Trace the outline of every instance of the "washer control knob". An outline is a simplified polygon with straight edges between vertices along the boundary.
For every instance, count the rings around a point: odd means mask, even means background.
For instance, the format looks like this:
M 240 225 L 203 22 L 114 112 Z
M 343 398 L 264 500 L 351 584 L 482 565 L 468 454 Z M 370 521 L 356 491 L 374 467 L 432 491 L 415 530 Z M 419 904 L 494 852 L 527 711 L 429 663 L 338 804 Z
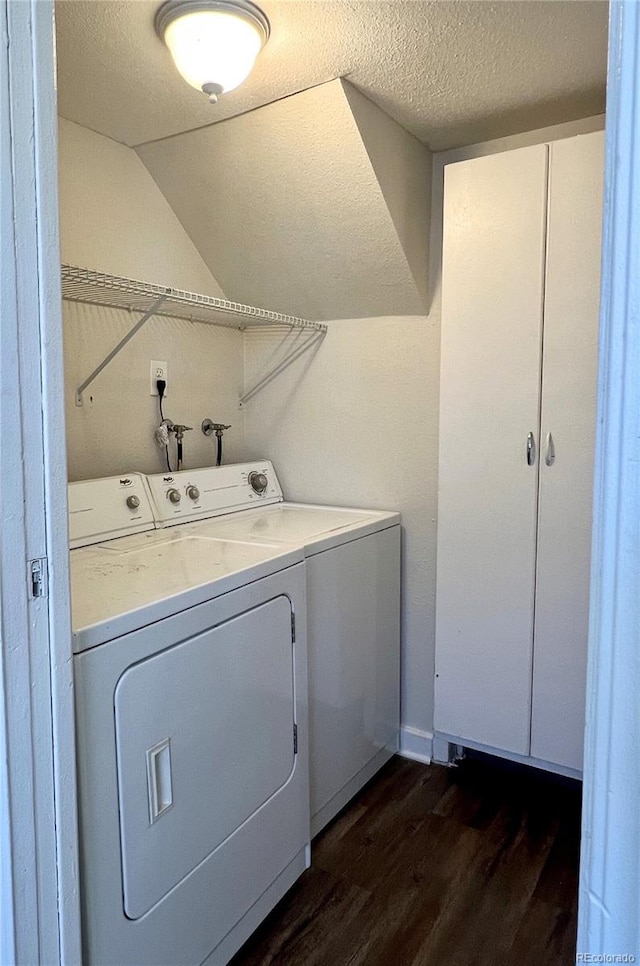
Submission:
M 131 494 L 126 500 L 126 504 L 131 510 L 135 510 L 139 508 L 140 504 L 140 500 L 137 495 Z
M 256 493 L 261 494 L 267 489 L 268 481 L 266 474 L 255 471 L 253 471 L 249 474 L 248 481 L 252 488 Z
M 199 499 L 200 493 L 198 487 L 194 485 L 190 485 L 186 491 L 188 496 L 191 500 L 196 501 Z
M 172 488 L 167 491 L 167 496 L 170 501 L 174 504 L 178 504 L 181 500 L 181 494 L 176 488 Z

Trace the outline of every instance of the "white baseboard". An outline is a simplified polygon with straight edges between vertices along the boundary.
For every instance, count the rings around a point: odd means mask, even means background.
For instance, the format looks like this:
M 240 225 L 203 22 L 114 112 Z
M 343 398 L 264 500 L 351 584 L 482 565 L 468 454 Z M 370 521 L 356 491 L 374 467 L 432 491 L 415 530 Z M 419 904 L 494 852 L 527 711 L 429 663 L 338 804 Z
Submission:
M 428 764 L 430 764 L 432 759 L 433 743 L 433 733 L 406 726 L 401 726 L 400 733 L 400 742 L 399 755 L 408 759 Z

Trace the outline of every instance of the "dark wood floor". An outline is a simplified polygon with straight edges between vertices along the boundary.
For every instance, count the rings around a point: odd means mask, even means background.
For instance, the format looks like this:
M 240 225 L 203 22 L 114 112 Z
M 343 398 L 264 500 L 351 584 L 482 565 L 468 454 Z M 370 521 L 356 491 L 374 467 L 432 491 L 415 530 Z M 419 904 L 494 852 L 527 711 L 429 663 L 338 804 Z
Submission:
M 580 812 L 579 784 L 526 769 L 492 764 L 490 760 L 465 760 L 458 769 L 421 765 L 397 758 L 393 760 L 313 843 L 313 864 L 234 959 L 233 966 L 517 966 L 571 966 L 575 961 L 576 905 Z

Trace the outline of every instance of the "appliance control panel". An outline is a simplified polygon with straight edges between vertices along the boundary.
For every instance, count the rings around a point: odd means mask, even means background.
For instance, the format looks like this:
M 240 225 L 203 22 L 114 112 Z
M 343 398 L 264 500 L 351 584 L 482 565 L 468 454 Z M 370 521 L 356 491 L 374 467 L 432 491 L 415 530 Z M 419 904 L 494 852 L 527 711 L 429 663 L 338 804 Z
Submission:
M 270 504 L 283 501 L 283 495 L 273 465 L 268 460 L 257 460 L 250 463 L 234 464 L 153 475 L 147 478 L 157 526 L 162 527 L 203 519 L 248 508 L 262 504 Z
M 75 548 L 100 542 L 119 537 L 154 529 L 154 516 L 146 480 L 141 474 L 132 473 L 114 477 L 75 482 L 68 485 L 70 548 Z

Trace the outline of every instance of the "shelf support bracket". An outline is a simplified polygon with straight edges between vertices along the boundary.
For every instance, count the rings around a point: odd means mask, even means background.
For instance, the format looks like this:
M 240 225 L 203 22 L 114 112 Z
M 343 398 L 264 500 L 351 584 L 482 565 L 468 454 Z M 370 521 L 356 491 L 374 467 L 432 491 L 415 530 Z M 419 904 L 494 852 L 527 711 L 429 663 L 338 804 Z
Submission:
M 114 348 L 109 353 L 104 359 L 80 385 L 76 390 L 75 398 L 76 406 L 83 407 L 83 393 L 95 379 L 109 364 L 119 353 L 122 349 L 155 313 L 170 295 L 170 290 L 158 298 Z
M 240 397 L 240 405 L 241 407 L 257 394 L 282 372 L 292 364 L 297 359 L 312 348 L 322 342 L 326 334 L 326 329 L 319 331 L 315 330 L 301 345 L 295 346 L 288 352 L 280 362 L 267 373 L 249 390 Z

